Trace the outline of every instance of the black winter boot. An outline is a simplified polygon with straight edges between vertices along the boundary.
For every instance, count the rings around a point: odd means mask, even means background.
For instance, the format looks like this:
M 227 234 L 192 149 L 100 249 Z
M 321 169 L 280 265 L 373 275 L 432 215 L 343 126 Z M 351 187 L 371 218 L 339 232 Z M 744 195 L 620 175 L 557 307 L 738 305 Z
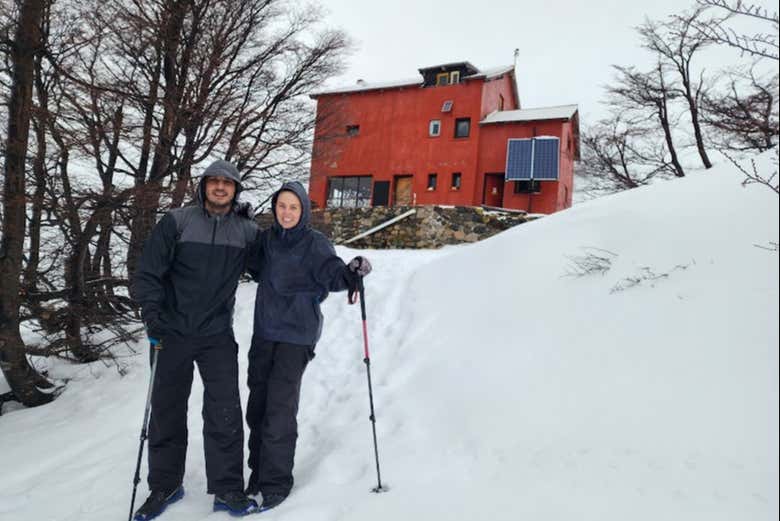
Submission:
M 262 503 L 259 508 L 259 511 L 262 512 L 268 510 L 277 506 L 285 500 L 287 496 L 286 495 L 276 494 L 270 493 L 272 494 L 263 494 L 263 499 Z
M 152 491 L 145 503 L 137 510 L 134 516 L 134 521 L 148 521 L 155 518 L 164 512 L 167 506 L 181 499 L 184 495 L 184 488 L 180 486 L 173 490 Z
M 215 495 L 213 511 L 227 511 L 230 515 L 238 517 L 257 512 L 258 506 L 255 500 L 248 498 L 246 494 L 242 491 L 232 491 Z

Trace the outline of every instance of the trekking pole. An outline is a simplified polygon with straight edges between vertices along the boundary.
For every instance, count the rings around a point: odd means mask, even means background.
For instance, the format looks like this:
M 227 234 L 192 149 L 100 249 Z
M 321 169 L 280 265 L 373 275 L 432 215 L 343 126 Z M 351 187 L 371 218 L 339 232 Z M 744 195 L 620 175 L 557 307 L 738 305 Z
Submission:
M 145 409 L 143 419 L 143 423 L 140 436 L 140 444 L 137 459 L 137 463 L 133 483 L 133 488 L 128 521 L 132 520 L 134 505 L 138 484 L 140 481 L 140 469 L 144 444 L 147 438 L 147 430 L 150 412 L 153 387 L 157 366 L 159 352 L 162 348 L 162 341 L 150 342 L 150 347 L 154 350 L 151 370 L 151 374 L 148 388 Z
M 362 320 L 364 347 L 364 363 L 366 364 L 370 406 L 370 420 L 372 424 L 372 428 L 377 477 L 377 487 L 372 488 L 372 492 L 378 493 L 387 491 L 388 487 L 383 487 L 381 481 L 376 430 L 376 423 L 374 409 L 372 388 L 370 366 L 370 359 L 368 342 L 365 301 L 365 292 L 363 282 L 363 277 L 359 277 L 358 282 Z

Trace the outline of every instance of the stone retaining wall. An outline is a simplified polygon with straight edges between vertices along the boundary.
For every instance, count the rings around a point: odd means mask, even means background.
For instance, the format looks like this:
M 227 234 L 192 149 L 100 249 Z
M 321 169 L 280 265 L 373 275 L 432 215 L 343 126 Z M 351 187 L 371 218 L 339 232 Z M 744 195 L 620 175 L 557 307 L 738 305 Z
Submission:
M 412 207 L 387 207 L 320 209 L 312 211 L 312 227 L 322 232 L 336 244 L 340 244 L 349 239 L 408 211 L 413 208 L 416 213 L 368 236 L 350 243 L 348 247 L 378 249 L 435 249 L 445 245 L 479 241 L 511 227 L 533 219 L 524 213 L 485 209 L 478 207 L 450 206 L 416 206 Z M 272 219 L 271 214 L 263 214 L 257 218 L 262 227 L 270 226 Z

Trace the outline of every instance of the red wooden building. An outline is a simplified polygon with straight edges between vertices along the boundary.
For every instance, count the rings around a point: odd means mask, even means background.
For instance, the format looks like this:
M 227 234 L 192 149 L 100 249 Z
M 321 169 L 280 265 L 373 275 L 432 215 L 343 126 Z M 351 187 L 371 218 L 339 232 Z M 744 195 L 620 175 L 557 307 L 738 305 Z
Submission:
M 551 213 L 571 206 L 573 183 L 573 162 L 579 159 L 579 132 L 577 105 L 521 109 L 513 66 L 481 71 L 466 61 L 419 69 L 420 77 L 406 81 L 372 84 L 359 81 L 355 86 L 324 91 L 310 95 L 317 101 L 317 115 L 309 191 L 313 203 L 320 207 L 434 204 L 501 207 L 537 213 Z

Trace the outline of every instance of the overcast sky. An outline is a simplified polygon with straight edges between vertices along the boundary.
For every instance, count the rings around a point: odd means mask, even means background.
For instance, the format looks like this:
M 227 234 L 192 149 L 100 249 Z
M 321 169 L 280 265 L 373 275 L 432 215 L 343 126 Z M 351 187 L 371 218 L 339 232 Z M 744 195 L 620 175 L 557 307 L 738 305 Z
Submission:
M 611 64 L 634 65 L 644 68 L 652 63 L 650 55 L 639 47 L 639 38 L 634 28 L 646 18 L 660 19 L 694 5 L 694 0 L 650 0 L 641 2 L 621 0 L 532 1 L 514 0 L 399 0 L 381 1 L 351 0 L 320 0 L 327 11 L 326 24 L 345 30 L 355 42 L 355 51 L 348 59 L 349 67 L 345 74 L 328 83 L 330 87 L 354 84 L 358 78 L 370 82 L 414 78 L 418 68 L 457 61 L 469 61 L 479 69 L 512 64 L 514 48 L 520 49 L 517 65 L 518 87 L 523 108 L 570 104 L 578 104 L 582 122 L 587 125 L 605 113 L 599 102 L 603 97 L 603 87 L 613 76 Z M 738 57 L 729 51 L 726 57 L 708 57 L 710 69 L 714 71 L 722 63 Z M 771 2 L 763 1 L 758 4 L 769 8 Z

